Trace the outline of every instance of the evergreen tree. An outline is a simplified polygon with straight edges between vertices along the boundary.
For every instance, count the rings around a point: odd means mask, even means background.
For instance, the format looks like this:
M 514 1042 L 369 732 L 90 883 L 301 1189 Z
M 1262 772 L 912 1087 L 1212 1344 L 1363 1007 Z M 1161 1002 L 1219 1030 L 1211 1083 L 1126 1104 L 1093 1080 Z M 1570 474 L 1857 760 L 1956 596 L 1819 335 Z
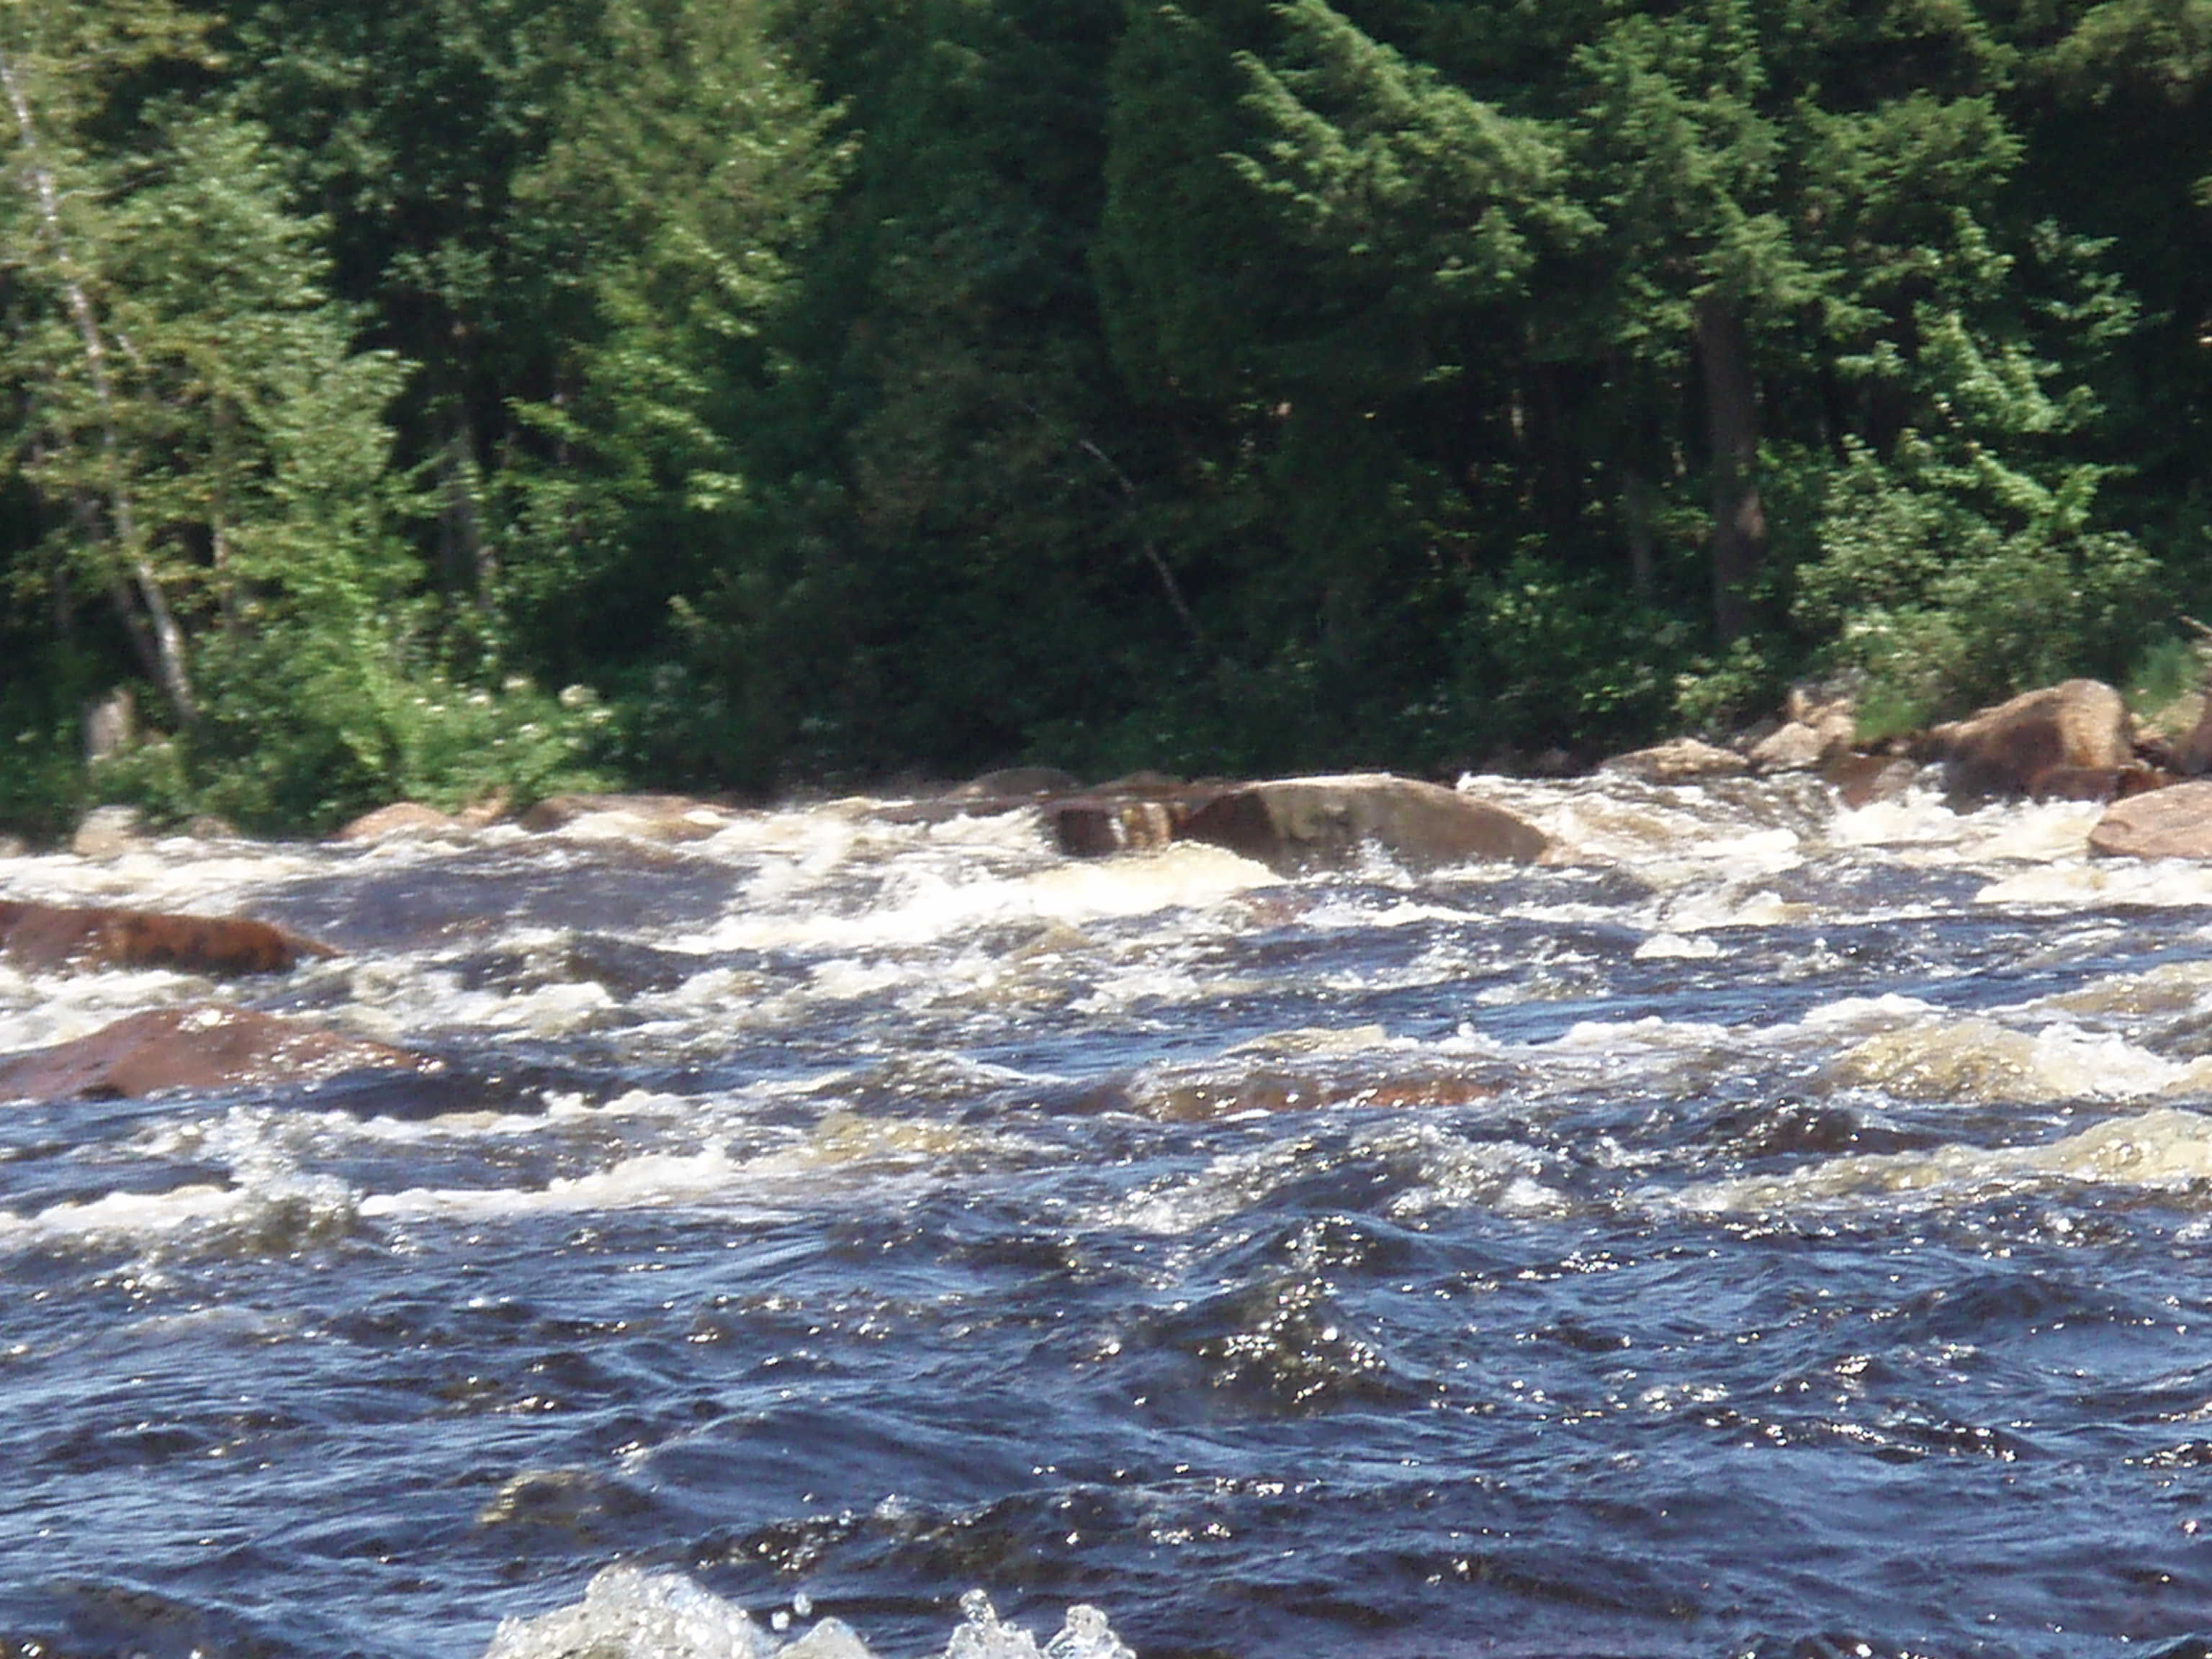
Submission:
M 550 384 L 509 403 L 519 431 L 500 461 L 505 526 L 498 592 L 525 658 L 566 678 L 665 648 L 671 599 L 696 599 L 744 559 L 739 516 L 747 492 L 748 444 L 780 368 L 765 327 L 791 289 L 790 261 L 807 240 L 848 154 L 829 131 L 833 117 L 767 36 L 763 8 L 689 0 L 610 0 L 598 26 L 605 46 L 562 90 L 544 160 L 517 176 L 514 238 L 538 267 L 561 331 L 550 343 Z

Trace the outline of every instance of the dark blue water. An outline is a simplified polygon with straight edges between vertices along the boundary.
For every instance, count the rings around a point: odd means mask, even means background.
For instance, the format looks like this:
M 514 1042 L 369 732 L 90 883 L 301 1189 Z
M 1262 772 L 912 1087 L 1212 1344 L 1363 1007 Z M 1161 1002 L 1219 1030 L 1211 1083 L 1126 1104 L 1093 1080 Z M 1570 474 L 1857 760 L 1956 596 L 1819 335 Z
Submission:
M 1018 821 L 899 829 L 831 808 L 758 820 L 699 847 L 518 836 L 361 850 L 153 848 L 115 867 L 51 858 L 0 866 L 10 893 L 184 900 L 283 920 L 348 952 L 243 995 L 440 1059 L 440 1072 L 0 1109 L 0 1656 L 481 1656 L 501 1621 L 576 1609 L 603 1569 L 677 1574 L 779 1643 L 836 1616 L 876 1655 L 1000 1654 L 957 1609 L 971 1588 L 1041 1638 L 1086 1602 L 1140 1656 L 1751 1656 L 2193 1653 L 2212 1632 L 2212 885 L 2081 859 L 2081 809 L 1845 815 L 1802 792 L 1747 805 L 1613 783 L 1523 796 L 1583 825 L 1585 866 L 1408 878 L 1382 866 L 1285 884 L 1206 848 L 1103 866 L 1064 866 Z M 21 1048 L 211 988 L 172 975 L 0 975 L 0 1047 Z M 629 1653 L 614 1614 L 592 1640 L 510 1626 L 509 1653 Z

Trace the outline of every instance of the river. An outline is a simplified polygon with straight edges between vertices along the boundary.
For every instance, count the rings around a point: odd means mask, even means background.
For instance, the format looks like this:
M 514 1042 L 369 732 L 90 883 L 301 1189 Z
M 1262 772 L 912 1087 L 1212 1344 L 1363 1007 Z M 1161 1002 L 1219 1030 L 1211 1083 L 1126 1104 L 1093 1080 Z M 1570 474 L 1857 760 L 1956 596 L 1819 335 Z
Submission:
M 1407 874 L 1387 861 L 1291 880 L 1212 847 L 1082 863 L 1052 852 L 1032 814 L 902 823 L 852 800 L 746 816 L 677 847 L 597 820 L 352 847 L 155 841 L 98 863 L 61 854 L 0 860 L 0 896 L 258 915 L 329 941 L 342 955 L 222 991 L 173 972 L 0 973 L 0 1054 L 85 1033 L 128 1012 L 227 995 L 429 1054 L 436 1071 L 0 1110 L 0 1655 L 10 1659 L 1024 1659 L 1694 1656 L 1698 1659 L 2212 1652 L 2212 873 L 2084 855 L 2093 806 L 2008 805 L 1959 815 L 1925 790 L 1851 811 L 1809 779 L 1668 788 L 1616 778 L 1465 783 L 1549 830 L 1574 861 Z

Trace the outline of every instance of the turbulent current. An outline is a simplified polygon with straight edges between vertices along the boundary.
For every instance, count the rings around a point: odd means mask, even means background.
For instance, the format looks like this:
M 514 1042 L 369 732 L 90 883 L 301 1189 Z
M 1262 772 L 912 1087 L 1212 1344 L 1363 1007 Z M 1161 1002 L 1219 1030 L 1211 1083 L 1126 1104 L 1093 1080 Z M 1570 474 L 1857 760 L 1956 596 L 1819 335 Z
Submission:
M 100 863 L 61 854 L 0 860 L 0 896 L 260 916 L 330 942 L 342 955 L 230 988 L 167 972 L 0 973 L 0 1054 L 76 1037 L 135 1011 L 228 997 L 432 1056 L 430 1071 L 0 1109 L 0 1656 L 178 1659 L 1031 1659 L 1483 1656 L 2202 1655 L 2212 1633 L 2212 873 L 2084 854 L 2094 807 L 2007 805 L 1959 816 L 1925 793 L 1850 811 L 1811 781 L 1664 788 L 1620 780 L 1466 784 L 1543 825 L 1570 859 L 1409 875 L 1387 861 L 1290 880 L 1215 848 L 1070 862 L 1028 814 L 902 823 L 860 801 L 761 814 L 676 847 L 598 821 L 343 848 L 158 841 Z

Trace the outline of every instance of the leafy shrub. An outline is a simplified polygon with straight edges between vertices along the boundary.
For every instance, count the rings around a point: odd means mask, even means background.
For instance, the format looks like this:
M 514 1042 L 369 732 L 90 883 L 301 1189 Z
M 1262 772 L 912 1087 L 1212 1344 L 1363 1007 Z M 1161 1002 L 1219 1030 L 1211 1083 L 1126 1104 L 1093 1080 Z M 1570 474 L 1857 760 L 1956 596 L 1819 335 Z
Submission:
M 1486 714 L 1486 739 L 1585 744 L 1646 733 L 1666 720 L 1674 709 L 1678 672 L 1686 665 L 1687 627 L 1646 605 L 1618 580 L 1565 569 L 1523 546 L 1503 570 L 1473 581 L 1463 631 L 1458 702 Z
M 449 809 L 501 794 L 519 805 L 562 789 L 605 787 L 607 778 L 592 762 L 607 714 L 594 696 L 579 687 L 554 698 L 519 677 L 496 686 L 473 685 L 438 666 L 406 669 L 381 629 L 349 641 L 292 639 L 281 633 L 246 641 L 207 659 L 204 720 L 190 735 L 187 769 L 198 786 L 197 805 L 252 826 L 277 830 L 323 829 L 354 813 L 398 798 Z
M 2011 470 L 1976 444 L 1954 459 L 1910 432 L 1890 463 L 1856 446 L 1832 483 L 1819 525 L 1819 557 L 1799 573 L 1796 618 L 1828 637 L 1827 658 L 1868 671 L 1870 699 L 1926 715 L 1963 709 L 2081 672 L 2115 673 L 2150 592 L 2156 565 L 2133 537 L 2087 528 L 2100 470 L 2086 465 L 2069 468 L 2052 484 Z

